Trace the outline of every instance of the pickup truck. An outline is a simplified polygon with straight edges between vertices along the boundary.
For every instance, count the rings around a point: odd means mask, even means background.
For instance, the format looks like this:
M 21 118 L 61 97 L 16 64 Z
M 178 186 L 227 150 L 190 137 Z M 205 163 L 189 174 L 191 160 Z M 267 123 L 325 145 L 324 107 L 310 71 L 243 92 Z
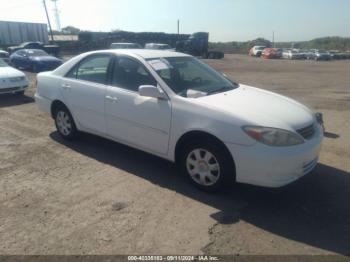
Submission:
M 18 46 L 13 46 L 8 48 L 8 52 L 10 55 L 15 52 L 22 49 L 39 49 L 43 50 L 49 54 L 56 56 L 58 56 L 58 55 L 60 51 L 60 47 L 56 45 L 44 45 L 40 42 L 25 42 Z

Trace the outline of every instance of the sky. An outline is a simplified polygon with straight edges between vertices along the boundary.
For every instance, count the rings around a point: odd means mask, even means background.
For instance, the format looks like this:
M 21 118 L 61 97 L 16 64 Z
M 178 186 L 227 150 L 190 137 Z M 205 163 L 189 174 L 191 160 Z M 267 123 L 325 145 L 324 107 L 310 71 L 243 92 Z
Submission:
M 279 42 L 284 41 L 297 41 L 310 40 L 318 37 L 331 36 L 339 36 L 350 37 L 350 0 L 87 0 L 58 0 L 57 4 L 60 11 L 60 18 L 62 27 L 70 25 L 77 27 L 83 30 L 102 31 L 108 31 L 116 29 L 139 32 L 156 32 L 177 33 L 177 19 L 180 19 L 180 33 L 188 34 L 201 31 L 210 32 L 210 41 L 216 42 L 239 41 L 246 41 L 261 37 L 271 40 L 273 30 L 275 34 L 275 40 Z M 43 0 L 0 0 L 0 20 L 5 21 L 38 22 L 43 23 L 47 22 L 43 6 Z M 56 26 L 52 0 L 46 0 L 52 25 L 55 30 Z

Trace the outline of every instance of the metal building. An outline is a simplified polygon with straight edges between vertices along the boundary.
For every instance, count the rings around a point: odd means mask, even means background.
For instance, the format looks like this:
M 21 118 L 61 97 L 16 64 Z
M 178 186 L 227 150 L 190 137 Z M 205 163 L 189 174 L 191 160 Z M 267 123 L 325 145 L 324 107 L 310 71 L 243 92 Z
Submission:
M 47 24 L 36 23 L 18 22 L 0 21 L 0 45 L 8 46 L 11 45 L 16 45 L 20 44 L 24 42 L 33 41 L 38 41 L 48 45 L 49 42 Z

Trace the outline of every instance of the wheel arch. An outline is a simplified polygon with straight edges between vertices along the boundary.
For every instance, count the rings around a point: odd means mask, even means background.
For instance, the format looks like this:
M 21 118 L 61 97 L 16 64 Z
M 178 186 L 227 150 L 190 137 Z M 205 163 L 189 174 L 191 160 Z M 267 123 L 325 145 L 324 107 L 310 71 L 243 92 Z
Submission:
M 70 111 L 66 104 L 65 104 L 60 100 L 54 100 L 51 104 L 50 113 L 51 111 L 51 117 L 54 118 L 54 114 L 56 109 L 60 107 L 58 106 L 64 106 L 68 110 Z
M 232 166 L 234 169 L 234 176 L 236 176 L 236 165 L 233 157 L 226 145 L 218 138 L 216 136 L 204 131 L 193 130 L 185 133 L 179 138 L 175 146 L 175 163 L 179 163 L 180 157 L 180 155 L 185 145 L 191 141 L 195 140 L 204 140 L 212 142 L 218 144 L 224 151 L 230 159 Z

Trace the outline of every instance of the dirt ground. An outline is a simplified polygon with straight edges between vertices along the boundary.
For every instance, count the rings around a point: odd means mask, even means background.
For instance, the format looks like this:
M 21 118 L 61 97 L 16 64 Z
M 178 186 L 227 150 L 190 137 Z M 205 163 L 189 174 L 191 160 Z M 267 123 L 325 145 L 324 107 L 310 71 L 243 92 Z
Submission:
M 227 55 L 224 60 L 207 62 L 237 81 L 277 92 L 289 96 L 309 105 L 324 114 L 327 131 L 319 165 L 312 174 L 287 187 L 277 191 L 237 184 L 230 192 L 214 195 L 200 192 L 187 183 L 172 164 L 153 156 L 95 136 L 85 135 L 77 142 L 65 142 L 56 133 L 52 119 L 38 111 L 33 99 L 34 87 L 34 74 L 28 74 L 33 82 L 25 97 L 0 96 L 0 254 L 217 254 L 327 254 L 331 253 L 350 254 L 350 61 L 319 62 L 307 61 L 263 60 L 240 55 Z

